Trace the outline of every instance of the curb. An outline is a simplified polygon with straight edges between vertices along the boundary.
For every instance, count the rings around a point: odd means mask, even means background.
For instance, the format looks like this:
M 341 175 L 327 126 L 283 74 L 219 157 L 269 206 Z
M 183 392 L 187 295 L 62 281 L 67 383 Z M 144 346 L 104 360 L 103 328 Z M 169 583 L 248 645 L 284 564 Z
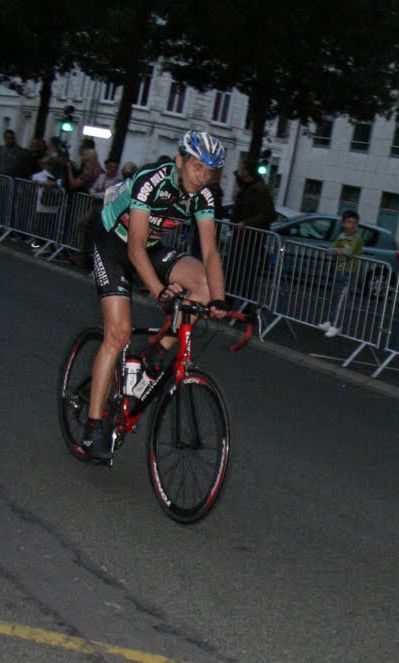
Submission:
M 350 383 L 378 394 L 399 400 L 399 387 L 356 373 L 350 369 L 334 366 L 317 358 L 267 340 L 263 341 L 253 337 L 250 344 L 257 349 L 308 368 L 335 377 L 343 383 Z M 50 263 L 44 260 L 38 260 L 33 256 L 20 251 L 16 248 L 0 245 L 0 251 L 13 255 L 24 261 L 32 263 L 60 273 L 66 273 L 94 288 L 94 282 L 88 274 L 75 271 L 66 265 Z M 143 306 L 153 306 L 148 297 L 139 293 L 135 293 L 135 299 Z M 224 327 L 221 333 L 237 339 L 241 334 L 231 327 Z M 212 321 L 207 322 L 213 330 L 221 332 L 220 325 Z

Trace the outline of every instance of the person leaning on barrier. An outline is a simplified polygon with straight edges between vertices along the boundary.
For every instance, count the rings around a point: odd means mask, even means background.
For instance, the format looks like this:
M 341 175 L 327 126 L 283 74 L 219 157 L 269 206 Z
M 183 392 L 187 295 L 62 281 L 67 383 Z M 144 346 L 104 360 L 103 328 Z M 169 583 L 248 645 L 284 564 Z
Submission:
M 265 230 L 269 229 L 271 224 L 276 218 L 276 214 L 273 199 L 268 186 L 256 172 L 256 163 L 249 161 L 245 161 L 234 173 L 239 189 L 234 202 L 231 216 L 231 220 L 240 227 L 248 226 Z
M 81 152 L 80 156 L 81 164 L 79 168 L 70 160 L 67 161 L 67 182 L 66 182 L 68 190 L 73 192 L 88 193 L 101 173 L 104 172 L 99 162 L 96 150 L 92 149 L 86 149 Z
M 271 224 L 276 218 L 276 214 L 273 199 L 268 186 L 256 172 L 256 164 L 248 159 L 234 173 L 239 189 L 234 202 L 231 216 L 231 220 L 239 230 L 244 231 L 246 227 L 264 230 L 269 230 Z M 250 232 L 236 232 L 230 250 L 230 273 L 235 274 L 238 290 L 237 294 L 246 299 L 252 299 L 256 294 L 256 284 L 258 268 L 261 257 L 261 252 L 255 234 Z
M 39 171 L 32 174 L 31 180 L 38 185 L 37 192 L 35 213 L 33 217 L 33 226 L 32 230 L 34 235 L 41 236 L 49 230 L 49 224 L 54 224 L 56 220 L 56 216 L 58 211 L 59 201 L 57 193 L 60 189 L 55 180 L 50 170 L 51 160 L 48 155 L 39 160 Z M 42 243 L 35 238 L 29 242 L 32 249 L 37 249 L 41 247 Z
M 334 286 L 331 303 L 329 320 L 321 323 L 317 326 L 324 332 L 326 337 L 333 337 L 340 333 L 344 310 L 344 303 L 352 284 L 353 278 L 357 271 L 359 261 L 354 260 L 354 256 L 362 254 L 363 243 L 360 235 L 358 231 L 359 217 L 358 212 L 347 210 L 342 217 L 342 222 L 343 228 L 340 234 L 329 251 L 333 255 L 337 257 L 337 262 Z

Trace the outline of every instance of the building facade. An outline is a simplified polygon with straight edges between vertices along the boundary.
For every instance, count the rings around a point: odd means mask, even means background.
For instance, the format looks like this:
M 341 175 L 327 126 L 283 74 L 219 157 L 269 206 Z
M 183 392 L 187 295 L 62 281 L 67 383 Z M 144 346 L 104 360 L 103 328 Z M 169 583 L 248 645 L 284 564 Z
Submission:
M 156 159 L 161 155 L 175 155 L 178 138 L 190 127 L 208 131 L 220 138 L 226 148 L 227 156 L 221 179 L 221 185 L 227 202 L 234 196 L 234 171 L 243 155 L 247 152 L 251 134 L 245 127 L 248 101 L 246 96 L 234 89 L 226 92 L 212 90 L 201 93 L 189 87 L 179 87 L 172 77 L 155 66 L 149 76 L 142 80 L 132 110 L 131 118 L 121 162 L 132 161 L 139 165 Z M 70 134 L 62 135 L 68 144 L 72 160 L 78 158 L 78 149 L 85 125 L 92 125 L 112 130 L 121 95 L 121 89 L 112 84 L 94 80 L 79 71 L 74 71 L 54 81 L 45 138 L 60 134 L 60 122 L 65 107 L 71 104 L 74 108 L 75 130 Z M 39 84 L 27 83 L 22 95 L 4 86 L 0 86 L 0 124 L 2 132 L 8 128 L 15 130 L 19 144 L 24 147 L 28 146 L 32 137 L 39 100 Z M 111 139 L 95 138 L 97 150 L 101 163 L 108 157 Z
M 319 125 L 306 129 L 297 122 L 291 122 L 287 136 L 287 142 L 279 166 L 280 183 L 277 203 L 305 212 L 316 212 L 339 214 L 346 209 L 356 209 L 363 221 L 380 225 L 388 229 L 399 239 L 399 126 L 395 120 L 376 117 L 374 122 L 351 122 L 346 116 L 333 119 L 327 119 Z
M 352 122 L 346 117 L 325 120 L 318 125 L 305 128 L 297 121 L 288 121 L 281 117 L 266 126 L 263 148 L 270 150 L 269 183 L 274 194 L 276 204 L 305 212 L 340 213 L 345 209 L 356 209 L 364 221 L 380 224 L 399 238 L 399 126 L 394 119 L 376 118 L 374 122 Z M 216 134 L 226 147 L 227 156 L 221 179 L 225 205 L 230 203 L 235 194 L 234 170 L 248 151 L 251 135 L 247 122 L 248 98 L 235 89 L 228 91 L 211 90 L 201 93 L 192 88 L 179 85 L 156 64 L 149 75 L 141 81 L 134 103 L 121 162 L 132 161 L 139 165 L 156 159 L 161 155 L 174 155 L 178 138 L 188 128 L 198 128 Z M 64 107 L 74 106 L 75 131 L 63 136 L 68 142 L 72 159 L 78 159 L 78 149 L 85 124 L 112 130 L 121 95 L 121 89 L 112 84 L 94 80 L 77 70 L 56 79 L 54 83 L 45 138 L 59 134 Z M 0 85 L 0 126 L 3 131 L 8 128 L 15 129 L 19 144 L 28 146 L 32 137 L 39 100 L 39 85 L 27 83 L 22 94 Z M 95 138 L 101 163 L 108 157 L 111 139 Z

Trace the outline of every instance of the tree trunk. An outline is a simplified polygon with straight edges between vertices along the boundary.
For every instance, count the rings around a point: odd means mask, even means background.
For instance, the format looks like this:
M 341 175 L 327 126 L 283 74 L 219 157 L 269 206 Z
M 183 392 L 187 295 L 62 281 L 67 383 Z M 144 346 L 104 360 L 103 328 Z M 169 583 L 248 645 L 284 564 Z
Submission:
M 36 138 L 43 139 L 45 132 L 46 125 L 52 91 L 52 86 L 55 76 L 54 69 L 45 74 L 42 80 L 42 85 L 40 91 L 40 101 L 33 136 Z
M 113 139 L 109 154 L 109 158 L 115 161 L 120 162 L 129 125 L 132 109 L 132 105 L 135 99 L 136 91 L 140 80 L 138 75 L 126 80 L 123 86 L 122 96 L 117 115 L 115 119 L 113 131 Z
M 250 101 L 252 108 L 252 133 L 250 146 L 248 156 L 249 160 L 254 163 L 258 162 L 262 148 L 264 133 L 264 129 L 267 117 L 268 105 L 267 96 L 265 92 L 261 90 L 255 90 L 253 94 L 257 95 Z
M 121 158 L 131 115 L 131 110 L 141 78 L 140 63 L 148 36 L 150 26 L 151 14 L 151 7 L 146 0 L 140 0 L 137 10 L 136 29 L 136 36 L 132 41 L 132 51 L 130 59 L 128 72 L 123 87 L 122 98 L 114 124 L 113 133 L 113 141 L 110 149 L 109 158 L 119 162 Z

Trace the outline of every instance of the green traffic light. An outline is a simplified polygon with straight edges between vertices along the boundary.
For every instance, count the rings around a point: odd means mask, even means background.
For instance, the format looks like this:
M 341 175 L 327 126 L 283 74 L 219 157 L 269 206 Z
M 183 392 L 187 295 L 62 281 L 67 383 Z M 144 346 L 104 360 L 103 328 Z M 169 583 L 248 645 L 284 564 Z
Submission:
M 74 126 L 72 122 L 68 121 L 65 121 L 61 123 L 61 129 L 62 131 L 67 133 L 75 131 L 74 130 Z
M 259 165 L 257 171 L 259 175 L 263 175 L 261 176 L 267 175 L 268 171 L 268 170 L 267 166 L 262 164 L 263 165 Z

